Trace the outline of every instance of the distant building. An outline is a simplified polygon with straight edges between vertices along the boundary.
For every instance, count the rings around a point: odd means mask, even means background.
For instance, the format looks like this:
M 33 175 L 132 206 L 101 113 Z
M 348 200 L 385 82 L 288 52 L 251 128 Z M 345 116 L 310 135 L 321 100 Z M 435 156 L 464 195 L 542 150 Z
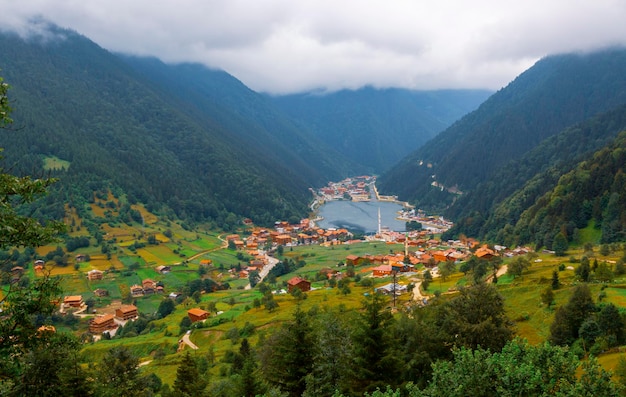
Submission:
M 124 305 L 117 309 L 116 308 L 116 312 L 115 317 L 123 321 L 129 320 L 138 317 L 138 310 L 136 306 L 132 305 Z
M 193 309 L 188 310 L 187 314 L 191 321 L 194 322 L 206 320 L 209 317 L 210 313 L 201 309 L 197 308 L 193 308 Z
M 375 292 L 377 292 L 385 294 L 393 294 L 400 295 L 407 292 L 407 286 L 398 284 L 391 283 L 386 285 L 375 288 Z
M 142 284 L 143 292 L 146 295 L 155 294 L 157 285 L 155 281 L 150 279 L 144 279 L 146 280 L 142 280 Z
M 130 293 L 132 297 L 137 297 L 142 296 L 144 295 L 144 291 L 142 286 L 135 284 L 130 287 Z
M 170 266 L 157 266 L 155 270 L 161 274 L 166 274 L 172 271 Z
M 100 334 L 106 331 L 117 328 L 117 326 L 115 323 L 113 314 L 107 314 L 95 317 L 90 321 L 89 326 L 89 332 L 96 334 Z
M 103 272 L 99 270 L 95 269 L 94 269 L 87 272 L 87 276 L 90 281 L 93 280 L 101 280 L 103 277 Z
M 288 286 L 288 292 L 292 292 L 294 288 L 299 288 L 302 292 L 306 292 L 311 290 L 311 283 L 308 281 L 300 277 L 297 276 L 292 278 L 287 282 Z
M 63 304 L 65 308 L 80 308 L 84 303 L 81 295 L 78 295 L 74 296 L 68 296 L 64 297 Z
M 380 265 L 380 266 L 373 268 L 373 276 L 376 277 L 382 277 L 387 276 L 392 274 L 392 266 L 390 265 Z
M 95 296 L 100 297 L 104 297 L 109 296 L 109 291 L 105 289 L 99 288 L 93 291 Z

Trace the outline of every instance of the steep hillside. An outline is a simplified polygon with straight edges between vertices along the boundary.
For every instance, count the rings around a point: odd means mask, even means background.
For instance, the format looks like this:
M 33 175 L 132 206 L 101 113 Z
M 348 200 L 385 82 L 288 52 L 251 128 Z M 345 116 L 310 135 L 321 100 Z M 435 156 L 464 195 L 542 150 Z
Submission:
M 364 168 L 348 162 L 329 145 L 314 137 L 305 129 L 295 126 L 294 122 L 269 100 L 265 97 L 249 89 L 242 83 L 226 72 L 210 69 L 198 64 L 183 64 L 167 65 L 157 59 L 120 56 L 127 63 L 152 85 L 158 87 L 170 100 L 175 101 L 180 109 L 209 128 L 217 123 L 227 131 L 232 142 L 242 142 L 238 149 L 248 151 L 247 156 L 258 157 L 266 167 L 271 167 L 276 163 L 281 163 L 296 170 L 304 180 L 325 184 L 328 180 L 358 172 Z
M 278 96 L 271 99 L 302 126 L 312 131 L 320 139 L 340 151 L 343 156 L 368 168 L 371 172 L 382 173 L 412 151 L 416 149 L 464 115 L 475 109 L 491 94 L 489 91 L 469 90 L 414 91 L 401 89 L 376 89 L 369 87 L 353 91 L 345 90 L 328 94 L 318 94 L 314 93 Z
M 482 194 L 473 193 L 459 198 L 452 209 L 457 209 L 459 222 L 449 232 L 450 237 L 460 234 L 472 235 L 509 245 L 534 242 L 534 237 L 529 239 L 529 235 L 514 233 L 513 227 L 519 220 L 522 213 L 548 192 L 555 188 L 562 175 L 574 170 L 582 162 L 591 159 L 594 152 L 606 148 L 614 142 L 616 136 L 626 129 L 626 106 L 621 106 L 614 110 L 594 117 L 587 121 L 569 128 L 547 139 L 520 159 L 513 161 L 495 173 L 490 182 L 478 185 Z M 577 213 L 569 213 L 570 218 L 567 222 L 570 238 L 573 229 L 584 227 L 589 218 Z
M 441 209 L 450 204 L 456 196 L 447 192 L 482 192 L 478 187 L 481 182 L 489 182 L 496 171 L 513 160 L 518 159 L 545 139 L 574 124 L 626 102 L 626 49 L 612 49 L 590 54 L 572 54 L 546 57 L 540 61 L 486 101 L 478 108 L 403 160 L 391 170 L 380 178 L 380 190 L 386 193 L 398 194 L 402 198 L 424 207 L 437 207 Z M 485 203 L 493 203 L 493 197 L 484 197 Z M 517 183 L 518 188 L 527 180 L 522 178 Z
M 45 160 L 57 158 L 70 167 L 52 172 L 61 179 L 48 202 L 58 216 L 64 203 L 92 199 L 93 191 L 107 187 L 124 192 L 132 203 L 138 199 L 153 210 L 170 208 L 177 216 L 193 221 L 215 221 L 219 226 L 230 227 L 242 217 L 249 217 L 261 224 L 304 215 L 309 197 L 308 188 L 338 176 L 343 166 L 332 157 L 319 152 L 317 147 L 277 111 L 272 113 L 272 105 L 226 74 L 195 69 L 190 80 L 217 81 L 213 87 L 205 83 L 203 94 L 213 89 L 215 97 L 238 98 L 218 105 L 202 102 L 203 96 L 186 97 L 187 92 L 172 92 L 173 85 L 153 83 L 150 73 L 130 68 L 128 61 L 105 51 L 86 38 L 75 33 L 52 27 L 48 37 L 35 37 L 25 40 L 11 33 L 0 33 L 1 72 L 10 86 L 15 132 L 2 133 L 0 145 L 5 148 L 5 167 L 21 173 L 43 173 Z M 179 79 L 184 74 L 182 70 L 159 65 L 163 73 L 177 73 Z M 260 122 L 252 116 L 260 112 L 267 116 Z
M 626 235 L 626 132 L 622 132 L 612 144 L 598 151 L 587 161 L 582 162 L 578 167 L 560 178 L 556 187 L 545 194 L 532 206 L 522 213 L 519 222 L 515 225 L 514 234 L 519 240 L 532 241 L 538 246 L 552 247 L 556 235 L 562 233 L 570 242 L 577 239 L 577 229 L 586 227 L 589 221 L 594 220 L 596 225 L 601 231 L 601 243 L 609 243 L 623 241 Z

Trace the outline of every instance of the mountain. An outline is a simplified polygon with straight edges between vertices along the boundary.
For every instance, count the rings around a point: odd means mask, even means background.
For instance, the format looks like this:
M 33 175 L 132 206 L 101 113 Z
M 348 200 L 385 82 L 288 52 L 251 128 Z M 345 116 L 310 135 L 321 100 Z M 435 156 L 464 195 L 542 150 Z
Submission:
M 493 95 L 476 110 L 463 118 L 404 159 L 379 179 L 379 190 L 387 194 L 395 194 L 424 208 L 437 208 L 456 221 L 471 213 L 483 220 L 506 195 L 503 191 L 510 193 L 520 188 L 534 175 L 533 170 L 505 180 L 496 177 L 498 171 L 518 160 L 544 140 L 575 124 L 612 109 L 626 102 L 626 49 L 614 48 L 593 53 L 557 55 L 544 58 L 518 77 L 506 87 Z
M 209 221 L 228 228 L 245 216 L 260 224 L 270 224 L 276 220 L 305 216 L 310 195 L 308 189 L 352 172 L 351 166 L 330 148 L 297 127 L 265 97 L 255 93 L 228 74 L 195 65 L 166 65 L 153 59 L 131 58 L 112 54 L 78 33 L 50 26 L 48 34 L 24 38 L 12 33 L 0 33 L 1 72 L 11 87 L 9 94 L 13 106 L 14 131 L 5 131 L 0 136 L 5 168 L 21 174 L 42 174 L 45 170 L 60 179 L 48 198 L 49 206 L 45 211 L 59 215 L 63 210 L 64 203 L 80 207 L 80 203 L 93 201 L 94 192 L 109 190 L 128 197 L 130 202 L 140 201 L 152 209 L 191 221 Z M 45 166 L 52 159 L 68 166 L 55 170 Z
M 311 131 L 320 139 L 339 151 L 345 157 L 369 169 L 369 172 L 379 174 L 386 170 L 467 113 L 477 108 L 492 92 L 483 90 L 457 90 L 417 91 L 402 89 L 378 89 L 368 87 L 357 90 L 344 90 L 326 94 L 313 93 L 297 94 L 271 97 L 274 102 L 304 128 Z
M 538 246 L 545 246 L 551 249 L 557 235 L 561 234 L 571 242 L 577 242 L 579 230 L 587 226 L 590 221 L 594 221 L 594 226 L 601 231 L 600 243 L 622 242 L 626 236 L 626 123 L 622 133 L 612 142 L 595 153 L 586 161 L 580 162 L 575 169 L 560 177 L 556 185 L 538 199 L 535 203 L 522 213 L 513 231 L 514 238 L 524 241 L 532 241 Z M 622 112 L 626 113 L 626 107 Z
M 626 104 L 615 109 L 568 128 L 545 140 L 518 160 L 513 161 L 498 171 L 489 183 L 481 184 L 482 194 L 469 194 L 458 199 L 453 208 L 464 208 L 457 223 L 449 232 L 450 237 L 459 234 L 476 236 L 512 246 L 522 243 L 534 243 L 539 246 L 551 246 L 552 239 L 558 232 L 565 231 L 566 237 L 573 241 L 574 231 L 586 227 L 589 221 L 594 219 L 596 227 L 604 228 L 604 220 L 621 222 L 617 219 L 597 216 L 607 202 L 603 189 L 582 189 L 586 193 L 594 195 L 586 197 L 579 202 L 595 203 L 595 212 L 581 211 L 579 205 L 564 204 L 569 198 L 548 199 L 562 205 L 560 217 L 550 219 L 546 217 L 540 220 L 541 228 L 531 227 L 523 219 L 528 217 L 528 211 L 551 195 L 553 190 L 561 193 L 565 180 L 563 176 L 593 161 L 594 152 L 610 150 L 619 134 L 626 130 Z M 579 191 L 578 185 L 566 187 L 568 191 Z M 613 237 L 604 236 L 602 241 L 612 241 Z M 484 200 L 493 200 L 492 206 L 487 205 Z M 488 208 L 481 212 L 480 208 Z M 540 212 L 532 209 L 532 213 Z

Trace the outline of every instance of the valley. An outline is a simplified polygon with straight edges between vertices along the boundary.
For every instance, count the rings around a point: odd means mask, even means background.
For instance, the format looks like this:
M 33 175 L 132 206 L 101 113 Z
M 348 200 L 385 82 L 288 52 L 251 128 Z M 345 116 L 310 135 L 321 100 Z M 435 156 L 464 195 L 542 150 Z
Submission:
M 45 31 L 26 38 L 15 32 L 0 32 L 0 144 L 3 148 L 0 183 L 0 395 L 31 396 L 49 389 L 50 395 L 111 397 L 116 396 L 450 396 L 462 389 L 462 395 L 582 395 L 621 395 L 626 388 L 626 103 L 626 49 L 612 48 L 586 53 L 547 56 L 493 95 L 488 90 L 417 90 L 365 88 L 322 94 L 268 95 L 254 92 L 231 74 L 194 63 L 167 64 L 159 59 L 111 53 L 77 32 L 45 24 Z M 335 205 L 333 216 L 322 211 Z

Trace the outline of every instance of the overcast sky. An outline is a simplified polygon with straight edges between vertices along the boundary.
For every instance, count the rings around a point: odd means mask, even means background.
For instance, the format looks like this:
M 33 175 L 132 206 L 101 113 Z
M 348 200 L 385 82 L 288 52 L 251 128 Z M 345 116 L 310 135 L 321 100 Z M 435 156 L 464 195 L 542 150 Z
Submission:
M 275 93 L 288 93 L 312 90 L 334 90 L 371 85 L 377 87 L 401 87 L 418 89 L 455 88 L 501 88 L 543 56 L 572 51 L 587 51 L 612 45 L 626 45 L 626 0 L 332 0 L 0 0 L 1 27 L 25 30 L 25 20 L 42 17 L 86 36 L 108 50 L 141 55 L 154 55 L 167 62 L 198 62 L 227 71 L 256 91 Z

